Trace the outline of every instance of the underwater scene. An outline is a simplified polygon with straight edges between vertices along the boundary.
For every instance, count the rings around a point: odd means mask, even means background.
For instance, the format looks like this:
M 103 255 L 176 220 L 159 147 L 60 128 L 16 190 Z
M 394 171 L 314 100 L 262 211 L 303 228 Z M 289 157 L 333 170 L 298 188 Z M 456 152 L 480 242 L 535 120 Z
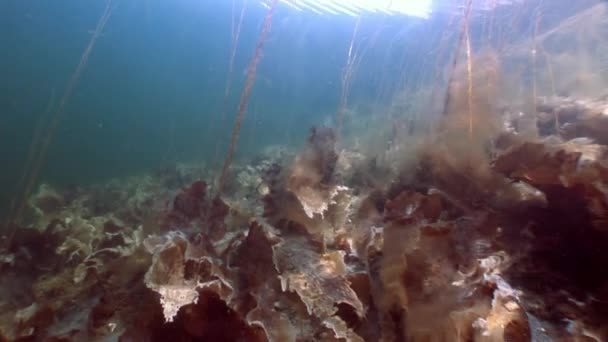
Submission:
M 608 1 L 594 0 L 90 0 L 4 0 L 0 2 L 0 166 L 0 341 L 484 341 L 493 342 L 608 341 Z

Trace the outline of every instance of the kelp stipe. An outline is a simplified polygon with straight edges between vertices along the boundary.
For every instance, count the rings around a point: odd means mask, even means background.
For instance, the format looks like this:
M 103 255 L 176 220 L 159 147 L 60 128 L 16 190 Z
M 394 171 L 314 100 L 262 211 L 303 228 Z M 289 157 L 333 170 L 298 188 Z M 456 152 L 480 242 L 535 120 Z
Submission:
M 264 45 L 268 37 L 270 31 L 274 10 L 278 1 L 279 0 L 273 0 L 271 3 L 263 23 L 263 27 L 258 40 L 254 54 L 247 71 L 247 77 L 244 89 L 242 93 L 240 104 L 235 120 L 228 149 L 221 173 L 218 179 L 217 188 L 217 192 L 218 196 L 221 195 L 228 172 L 231 163 L 237 146 L 241 126 L 245 115 L 250 94 L 254 84 L 258 65 L 262 56 Z

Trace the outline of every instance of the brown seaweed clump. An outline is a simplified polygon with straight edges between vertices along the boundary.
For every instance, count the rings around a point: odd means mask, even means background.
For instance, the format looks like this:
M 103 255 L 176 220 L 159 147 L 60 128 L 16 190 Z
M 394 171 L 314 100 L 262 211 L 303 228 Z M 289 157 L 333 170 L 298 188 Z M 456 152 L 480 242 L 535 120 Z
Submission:
M 330 128 L 321 127 L 312 129 L 307 144 L 302 152 L 297 156 L 290 169 L 286 182 L 286 186 L 287 190 L 294 194 L 300 202 L 304 211 L 308 217 L 312 219 L 316 215 L 323 216 L 329 205 L 331 200 L 335 194 L 335 189 L 332 185 L 338 155 L 335 150 L 336 137 L 334 131 Z
M 294 224 L 305 229 L 316 240 L 324 244 L 331 243 L 332 236 L 341 229 L 352 198 L 348 187 L 336 183 L 335 169 L 338 158 L 335 145 L 335 134 L 331 128 L 313 128 L 304 150 L 296 157 L 291 166 L 284 170 L 276 170 L 269 180 L 270 192 L 265 198 L 264 216 L 275 226 Z

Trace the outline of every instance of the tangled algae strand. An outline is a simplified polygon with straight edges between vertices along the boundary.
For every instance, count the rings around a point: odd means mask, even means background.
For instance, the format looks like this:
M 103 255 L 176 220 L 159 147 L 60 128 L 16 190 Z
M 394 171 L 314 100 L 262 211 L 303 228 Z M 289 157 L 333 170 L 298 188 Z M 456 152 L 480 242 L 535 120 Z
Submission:
M 447 93 L 444 101 L 442 113 L 442 117 L 446 117 L 447 113 L 450 102 L 450 90 L 452 85 L 454 81 L 454 72 L 458 63 L 459 58 L 461 53 L 461 49 L 462 45 L 471 42 L 467 42 L 468 38 L 469 20 L 472 4 L 473 0 L 468 0 L 465 8 L 461 31 L 458 43 L 451 65 L 450 69 L 451 69 L 448 81 L 447 88 Z
M 359 16 L 356 21 L 350 42 L 347 56 L 346 63 L 343 69 L 341 79 L 341 94 L 339 107 L 336 114 L 336 120 L 337 132 L 341 132 L 340 131 L 342 127 L 343 117 L 346 110 L 347 105 L 348 95 L 350 88 L 352 79 L 352 75 L 354 71 L 354 65 L 357 58 L 357 54 L 353 51 L 359 27 L 361 21 L 361 17 Z
M 218 180 L 217 196 L 221 195 L 232 159 L 234 155 L 238 141 L 241 126 L 246 112 L 249 96 L 255 81 L 257 67 L 262 56 L 263 49 L 269 33 L 272 21 L 273 14 L 278 0 L 273 0 L 270 4 L 269 8 L 264 20 L 263 27 L 258 40 L 254 54 L 247 71 L 247 76 L 245 86 L 242 93 L 240 103 L 232 131 L 230 143 L 223 166 L 220 176 Z
M 247 0 L 244 0 L 241 9 L 239 17 L 238 22 L 234 28 L 234 21 L 232 26 L 233 26 L 231 34 L 232 39 L 231 44 L 231 48 L 229 64 L 227 78 L 224 92 L 224 96 L 222 114 L 222 120 L 225 116 L 227 107 L 228 99 L 230 93 L 232 82 L 232 77 L 234 66 L 235 59 L 242 26 L 243 21 L 245 12 L 247 7 Z M 234 1 L 233 4 L 234 7 Z
M 222 126 L 224 125 L 228 109 L 230 92 L 231 93 L 232 81 L 235 59 L 239 42 L 242 25 L 248 2 L 248 0 L 243 0 L 243 1 L 238 20 L 235 26 L 234 14 L 235 10 L 235 0 L 233 0 L 232 7 L 232 11 L 233 13 L 231 23 L 231 39 L 230 56 L 226 80 L 222 105 L 220 121 Z M 220 141 L 218 140 L 215 145 L 215 151 L 213 159 L 213 165 L 215 166 L 218 159 L 220 146 Z M 207 134 L 208 136 L 212 128 L 210 124 Z

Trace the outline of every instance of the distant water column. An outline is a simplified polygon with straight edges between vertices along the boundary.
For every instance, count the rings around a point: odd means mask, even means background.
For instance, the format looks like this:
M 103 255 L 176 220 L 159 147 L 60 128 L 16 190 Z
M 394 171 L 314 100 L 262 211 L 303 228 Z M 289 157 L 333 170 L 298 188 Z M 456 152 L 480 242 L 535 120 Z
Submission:
M 47 150 L 59 123 L 64 115 L 66 106 L 70 99 L 74 89 L 78 82 L 82 73 L 86 66 L 90 55 L 95 45 L 112 13 L 112 0 L 108 0 L 102 16 L 99 20 L 90 40 L 83 53 L 78 64 L 67 85 L 61 98 L 56 111 L 55 111 L 40 143 L 39 150 L 34 152 L 34 158 L 30 170 L 24 170 L 28 173 L 27 182 L 19 200 L 17 201 L 19 205 L 16 210 L 10 213 L 8 219 L 9 225 L 13 225 L 10 235 L 7 241 L 8 245 L 12 243 L 15 233 L 19 226 L 16 222 L 20 219 L 28 198 L 33 188 L 36 183 L 39 172 L 45 160 Z

